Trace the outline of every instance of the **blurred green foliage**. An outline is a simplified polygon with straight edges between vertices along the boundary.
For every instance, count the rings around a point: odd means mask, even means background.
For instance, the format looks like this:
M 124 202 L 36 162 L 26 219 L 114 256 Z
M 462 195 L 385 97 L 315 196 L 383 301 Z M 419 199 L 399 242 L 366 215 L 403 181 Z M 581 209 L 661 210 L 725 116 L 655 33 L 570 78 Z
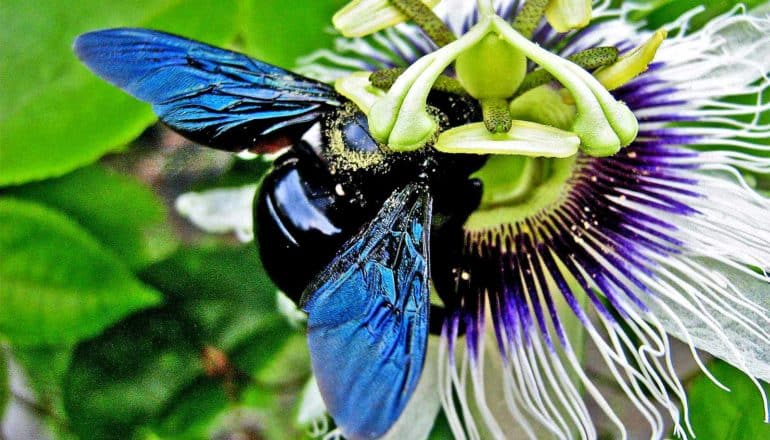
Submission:
M 713 440 L 754 440 L 770 438 L 770 425 L 760 422 L 765 418 L 762 398 L 758 388 L 741 371 L 722 361 L 714 361 L 708 367 L 715 378 L 731 391 L 728 392 L 720 388 L 705 375 L 698 376 L 691 384 L 688 391 L 692 426 L 698 438 Z M 770 394 L 770 385 L 763 383 L 764 391 Z
M 47 1 L 3 0 L 0 4 L 0 169 L 0 359 L 0 415 L 9 397 L 6 349 L 24 372 L 39 412 L 57 439 L 92 438 L 200 439 L 229 434 L 272 439 L 301 438 L 306 428 L 294 425 L 296 399 L 310 374 L 307 350 L 302 332 L 290 326 L 276 308 L 276 290 L 262 269 L 254 246 L 237 247 L 215 240 L 181 247 L 159 195 L 134 177 L 117 173 L 97 161 L 107 153 L 123 152 L 155 120 L 150 108 L 92 75 L 71 52 L 72 41 L 81 32 L 108 27 L 146 27 L 173 32 L 219 46 L 230 47 L 284 67 L 292 67 L 297 57 L 331 45 L 330 16 L 345 1 L 207 0 Z M 736 370 L 719 363 L 714 366 L 717 376 L 735 391 L 726 397 L 704 377 L 694 380 L 690 391 L 692 423 L 701 438 L 759 438 L 770 435 L 747 408 L 760 409 L 755 392 Z M 634 15 L 656 28 L 691 7 L 704 4 L 706 11 L 693 20 L 694 27 L 735 5 L 734 1 L 651 0 Z M 229 185 L 256 182 L 267 169 L 263 161 L 238 161 L 212 184 Z M 439 418 L 432 440 L 450 436 L 446 419 Z M 191 182 L 196 187 L 210 186 L 213 182 Z
M 8 344 L 34 392 L 36 404 L 59 438 L 124 438 L 129 435 L 150 438 L 207 438 L 218 432 L 250 432 L 276 439 L 301 437 L 290 416 L 293 402 L 310 373 L 305 338 L 276 311 L 276 290 L 261 269 L 255 248 L 224 245 L 180 249 L 169 222 L 164 204 L 154 192 L 131 176 L 120 174 L 94 163 L 106 153 L 122 150 L 156 120 L 150 108 L 94 76 L 73 55 L 70 44 L 79 33 L 106 27 L 145 27 L 173 32 L 220 46 L 232 47 L 284 67 L 292 67 L 297 57 L 331 43 L 330 17 L 343 1 L 285 3 L 253 0 L 134 0 L 123 2 L 84 1 L 75 3 L 55 0 L 42 4 L 11 0 L 0 3 L 3 26 L 0 34 L 0 170 L 0 220 L 5 225 L 0 235 L 0 340 Z M 213 185 L 254 183 L 267 169 L 263 161 L 239 161 Z M 5 358 L 0 363 L 0 408 L 4 408 L 8 391 Z M 227 361 L 225 371 L 209 371 L 212 353 Z
M 156 304 L 161 296 L 155 291 L 139 283 L 120 260 L 106 249 L 74 221 L 58 212 L 31 202 L 5 198 L 0 201 L 0 224 L 4 225 L 0 232 L 0 274 L 2 281 L 0 292 L 0 332 L 13 343 L 21 345 L 54 344 L 72 342 L 94 335 L 118 319 L 135 310 Z
M 4 350 L 0 349 L 0 415 L 4 413 L 10 397 L 10 378 L 8 370 L 7 358 Z
M 118 174 L 96 165 L 90 165 L 59 178 L 35 182 L 12 189 L 10 193 L 15 197 L 37 202 L 59 210 L 78 223 L 125 262 L 130 268 L 139 269 L 173 251 L 175 239 L 166 221 L 165 207 L 151 190 L 130 177 Z
M 295 58 L 329 42 L 332 37 L 327 31 L 332 13 L 343 1 L 313 2 L 292 2 L 290 8 L 287 2 L 251 0 L 225 0 L 214 2 L 203 0 L 136 0 L 116 2 L 85 0 L 74 3 L 62 0 L 51 0 L 43 3 L 20 0 L 7 0 L 0 3 L 0 15 L 3 19 L 3 30 L 0 34 L 0 59 L 12 61 L 0 63 L 0 88 L 0 146 L 0 186 L 61 175 L 94 161 L 107 152 L 120 148 L 141 133 L 154 119 L 150 108 L 94 76 L 72 55 L 71 46 L 76 35 L 91 30 L 109 27 L 145 27 L 172 32 L 220 46 L 232 45 L 236 40 L 245 44 L 243 48 L 262 59 L 290 67 Z

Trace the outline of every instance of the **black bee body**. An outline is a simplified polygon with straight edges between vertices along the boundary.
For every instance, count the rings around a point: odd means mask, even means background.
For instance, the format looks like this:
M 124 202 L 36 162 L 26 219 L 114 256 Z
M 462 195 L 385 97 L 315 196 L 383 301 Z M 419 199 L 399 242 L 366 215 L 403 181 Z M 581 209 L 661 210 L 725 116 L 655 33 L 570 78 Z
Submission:
M 162 32 L 140 29 L 111 29 L 83 34 L 75 42 L 75 52 L 95 73 L 137 98 L 149 102 L 162 122 L 184 136 L 225 151 L 249 151 L 259 154 L 273 153 L 290 145 L 262 182 L 254 207 L 256 236 L 268 275 L 307 313 L 307 340 L 314 373 L 329 412 L 349 438 L 378 438 L 387 432 L 405 408 L 415 390 L 426 358 L 429 333 L 441 329 L 443 308 L 431 306 L 431 285 L 452 309 L 465 297 L 456 294 L 459 281 L 470 279 L 462 267 L 464 243 L 463 224 L 481 200 L 480 182 L 469 177 L 487 160 L 482 156 L 438 153 L 431 142 L 414 152 L 394 152 L 370 137 L 366 115 L 331 86 L 240 54 Z M 435 92 L 428 97 L 428 110 L 438 123 L 439 131 L 482 119 L 477 101 L 465 96 Z
M 321 119 L 314 136 L 310 134 L 274 162 L 274 168 L 262 182 L 254 210 L 257 242 L 267 271 L 278 287 L 297 302 L 309 283 L 332 260 L 341 246 L 371 220 L 393 191 L 419 179 L 429 185 L 433 202 L 433 218 L 431 226 L 431 253 L 442 256 L 435 261 L 445 261 L 447 254 L 462 249 L 462 224 L 480 202 L 482 188 L 478 180 L 468 177 L 486 161 L 485 156 L 471 155 L 443 154 L 428 146 L 414 152 L 390 153 L 369 134 L 366 116 L 352 104 L 348 103 Z M 480 120 L 480 112 L 475 101 L 454 95 L 434 92 L 428 101 L 442 129 Z M 445 264 L 432 265 L 432 278 L 449 271 Z

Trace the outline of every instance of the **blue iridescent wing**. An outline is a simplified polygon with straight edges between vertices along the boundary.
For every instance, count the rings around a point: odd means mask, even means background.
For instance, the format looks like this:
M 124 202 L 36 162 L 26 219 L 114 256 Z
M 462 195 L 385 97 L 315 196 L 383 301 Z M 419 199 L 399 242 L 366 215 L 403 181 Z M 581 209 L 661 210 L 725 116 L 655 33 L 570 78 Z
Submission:
M 429 318 L 429 234 L 431 218 L 431 201 L 427 188 L 417 183 L 393 193 L 371 224 L 346 244 L 341 252 L 307 290 L 302 307 L 308 314 L 308 338 L 314 373 L 328 410 L 345 435 L 352 440 L 377 438 L 386 432 L 399 417 L 414 391 L 420 377 L 425 360 Z
M 85 33 L 76 39 L 74 49 L 79 58 L 96 74 L 137 98 L 149 102 L 162 121 L 183 135 L 199 143 L 230 151 L 251 150 L 255 152 L 267 152 L 290 144 L 326 111 L 339 104 L 339 97 L 332 87 L 239 54 L 166 33 L 143 29 L 118 28 Z

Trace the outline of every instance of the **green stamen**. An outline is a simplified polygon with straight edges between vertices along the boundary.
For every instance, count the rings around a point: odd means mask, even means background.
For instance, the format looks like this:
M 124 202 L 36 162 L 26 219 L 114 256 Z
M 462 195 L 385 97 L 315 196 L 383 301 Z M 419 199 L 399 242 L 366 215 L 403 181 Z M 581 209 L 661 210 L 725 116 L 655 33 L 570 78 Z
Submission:
M 618 50 L 613 47 L 597 47 L 578 52 L 566 58 L 579 66 L 587 70 L 591 70 L 610 65 L 618 59 Z M 555 79 L 552 74 L 543 69 L 536 69 L 525 76 L 520 87 L 516 92 L 516 96 L 522 95 L 530 90 L 548 83 Z
M 399 76 L 406 71 L 406 68 L 387 68 L 372 72 L 369 78 L 373 86 L 387 91 L 391 88 Z M 462 95 L 467 95 L 467 93 L 460 83 L 455 79 L 442 74 L 437 78 L 432 87 L 432 90 Z
M 442 20 L 427 6 L 419 0 L 390 0 L 392 4 L 408 17 L 416 24 L 440 47 L 444 46 L 456 40 L 455 36 Z
M 598 156 L 612 155 L 636 138 L 639 123 L 628 107 L 614 98 L 598 79 L 578 65 L 546 50 L 524 37 L 494 12 L 491 0 L 478 0 L 479 21 L 462 37 L 421 58 L 404 71 L 384 74 L 383 83 L 393 83 L 387 93 L 371 105 L 369 125 L 372 136 L 395 152 L 411 151 L 420 148 L 435 136 L 439 124 L 428 112 L 426 101 L 431 89 L 447 67 L 454 61 L 458 80 L 470 95 L 482 102 L 485 124 L 470 124 L 440 133 L 434 145 L 436 149 L 450 153 L 517 154 L 538 157 L 565 157 L 576 153 L 578 146 L 589 155 Z M 524 121 L 514 121 L 506 132 L 511 117 L 502 104 L 513 96 L 525 77 L 527 58 L 535 62 L 564 86 L 562 121 L 551 121 L 563 126 L 571 117 L 574 103 L 575 116 L 569 132 Z M 572 57 L 587 67 L 600 65 L 615 57 L 617 53 L 611 48 L 603 48 Z M 617 62 L 607 69 L 610 79 L 623 78 L 647 57 L 638 58 L 630 58 L 622 65 Z M 381 79 L 376 76 L 372 79 L 377 83 Z M 649 52 L 645 47 L 641 52 Z
M 487 154 L 509 155 L 539 157 L 569 157 L 576 154 L 581 140 L 572 133 L 549 126 L 525 121 L 512 121 L 511 129 L 505 133 L 490 133 L 483 123 L 472 123 L 453 128 L 441 133 L 434 145 L 435 150 L 447 153 Z
M 488 98 L 480 100 L 483 114 L 483 120 L 488 131 L 492 133 L 507 133 L 511 128 L 512 120 L 507 100 L 500 98 Z
M 493 16 L 495 15 L 495 11 L 494 6 L 492 0 L 477 0 L 477 8 L 479 15 L 481 18 Z
M 531 39 L 537 26 L 545 13 L 546 7 L 548 6 L 549 0 L 527 0 L 524 5 L 516 16 L 512 24 L 513 28 L 525 37 Z
M 432 86 L 448 65 L 462 53 L 482 39 L 488 32 L 490 24 L 488 18 L 470 30 L 461 38 L 421 58 L 400 75 L 386 95 L 373 105 L 369 117 L 370 132 L 376 140 L 385 144 L 395 151 L 410 151 L 422 147 L 434 134 L 437 128 L 436 121 L 427 113 L 426 100 Z
M 380 89 L 373 86 L 369 81 L 369 72 L 356 72 L 340 79 L 335 82 L 335 90 L 339 93 L 352 101 L 362 111 L 368 115 L 371 107 L 377 100 L 383 97 L 385 93 Z

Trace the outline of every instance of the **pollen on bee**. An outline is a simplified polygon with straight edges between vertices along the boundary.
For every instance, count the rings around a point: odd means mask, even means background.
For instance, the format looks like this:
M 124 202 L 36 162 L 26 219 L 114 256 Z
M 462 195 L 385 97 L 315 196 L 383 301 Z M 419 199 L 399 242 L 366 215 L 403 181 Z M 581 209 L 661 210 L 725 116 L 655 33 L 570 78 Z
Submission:
M 342 197 L 346 195 L 346 194 L 342 185 L 343 184 L 338 183 L 335 187 L 335 192 L 338 196 Z

